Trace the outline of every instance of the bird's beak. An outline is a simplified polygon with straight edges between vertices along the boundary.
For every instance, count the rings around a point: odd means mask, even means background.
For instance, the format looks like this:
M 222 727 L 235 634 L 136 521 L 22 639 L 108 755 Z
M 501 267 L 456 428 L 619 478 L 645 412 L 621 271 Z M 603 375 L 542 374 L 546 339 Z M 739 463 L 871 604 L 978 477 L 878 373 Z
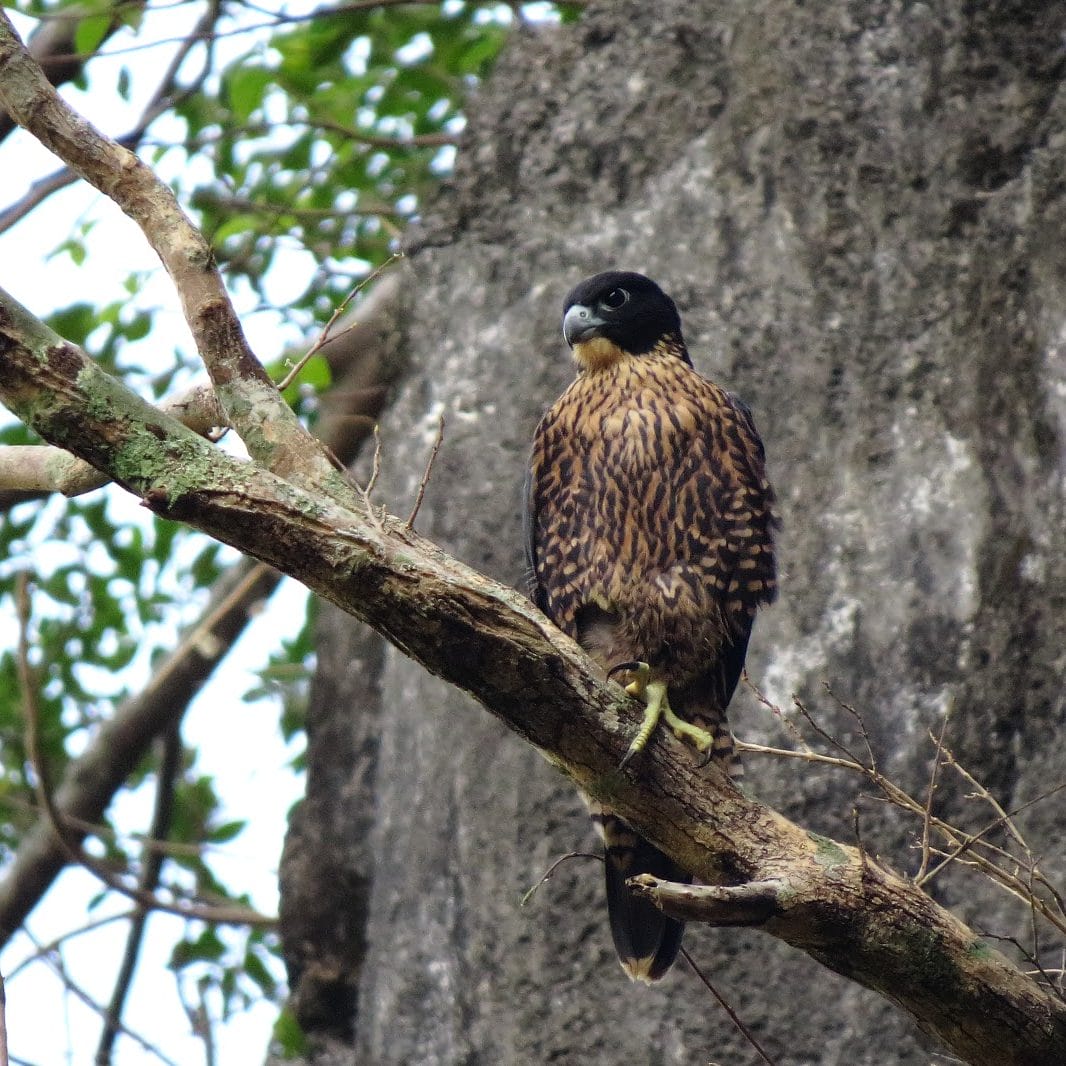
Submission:
M 598 330 L 607 323 L 586 305 L 574 304 L 566 310 L 563 321 L 563 330 L 564 338 L 570 347 L 587 340 L 596 335 Z

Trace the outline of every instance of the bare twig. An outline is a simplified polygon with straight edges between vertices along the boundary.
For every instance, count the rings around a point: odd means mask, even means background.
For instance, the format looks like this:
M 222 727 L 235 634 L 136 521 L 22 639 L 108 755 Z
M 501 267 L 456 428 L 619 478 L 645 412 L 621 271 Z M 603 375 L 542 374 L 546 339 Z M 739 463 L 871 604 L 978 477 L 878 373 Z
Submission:
M 938 773 L 941 763 L 944 736 L 950 717 L 950 711 L 945 714 L 939 733 L 935 739 L 935 749 L 934 762 L 928 786 L 923 818 L 921 842 L 921 859 L 918 871 L 915 875 L 915 880 L 919 882 L 928 869 L 930 850 L 930 831 L 933 799 L 937 784 Z
M 64 987 L 91 1010 L 102 1017 L 106 1015 L 105 1008 L 95 1001 L 70 975 L 65 966 L 61 953 L 57 950 L 43 955 L 42 958 L 59 978 Z M 167 1066 L 178 1066 L 175 1062 L 166 1055 L 155 1045 L 123 1023 L 121 1031 L 136 1042 L 148 1053 Z M 23 932 L 38 949 L 38 943 L 25 928 Z
M 0 1066 L 9 1066 L 6 1015 L 6 987 L 4 978 L 2 973 L 0 973 Z
M 78 928 L 66 931 L 47 943 L 41 945 L 17 964 L 12 970 L 8 976 L 9 981 L 13 979 L 27 967 L 40 960 L 50 953 L 56 951 L 64 944 L 73 939 L 95 931 L 105 926 L 127 920 L 137 911 L 131 910 L 104 916 L 87 922 Z
M 122 959 L 111 999 L 108 1006 L 96 1054 L 96 1066 L 104 1066 L 111 1062 L 115 1040 L 121 1030 L 122 1013 L 132 982 L 150 911 L 146 906 L 139 904 L 131 922 Z M 176 781 L 181 769 L 182 746 L 179 727 L 176 723 L 162 739 L 162 757 L 157 775 L 156 796 L 149 837 L 154 840 L 164 840 L 169 833 L 172 821 Z M 158 886 L 164 860 L 163 852 L 145 848 L 138 887 L 143 893 L 154 894 Z
M 602 855 L 583 852 L 568 852 L 557 859 L 551 864 L 540 879 L 522 896 L 519 905 L 524 907 L 529 903 L 537 892 L 554 874 L 561 865 L 570 860 L 577 858 L 590 859 L 603 862 Z
M 930 826 L 947 842 L 947 851 L 930 846 L 930 851 L 943 859 L 933 870 L 926 872 L 916 884 L 923 885 L 953 862 L 960 861 L 968 853 L 971 857 L 971 864 L 993 880 L 1003 889 L 1036 911 L 1060 932 L 1066 932 L 1066 910 L 1062 896 L 1039 870 L 1032 860 L 1020 865 L 1017 858 L 984 837 L 995 829 L 1008 824 L 1014 815 L 1066 788 L 1066 783 L 1044 793 L 1010 813 L 1003 812 L 976 834 L 968 834 L 927 811 L 926 804 L 919 802 L 876 769 L 866 765 L 817 725 L 807 708 L 797 699 L 796 704 L 812 729 L 830 745 L 846 753 L 844 757 L 813 752 L 778 748 L 738 741 L 737 750 L 833 766 L 863 775 L 881 792 L 884 800 L 925 820 L 928 815 Z M 1049 900 L 1028 889 L 1029 883 L 1037 883 L 1049 893 Z M 949 749 L 942 748 L 941 763 L 954 762 Z M 1022 865 L 1029 871 L 1025 880 L 1008 867 L 1017 868 Z M 985 792 L 970 774 L 969 779 L 979 791 Z
M 857 724 L 867 752 L 870 769 L 877 771 L 877 764 L 871 741 L 864 720 L 855 707 L 838 697 L 828 681 L 823 680 L 822 684 L 825 691 L 838 707 L 848 713 Z
M 915 883 L 920 887 L 930 881 L 951 863 L 970 850 L 990 832 L 1007 824 L 1010 818 L 1066 789 L 1066 783 L 1062 783 L 1012 810 L 1009 814 L 1005 812 L 995 818 L 975 834 L 968 836 L 940 863 Z M 1025 890 L 1025 883 L 1001 870 L 1000 877 L 1011 879 L 1011 883 L 1017 886 L 1016 894 L 1024 900 L 1031 899 L 1036 903 L 1037 897 Z M 1066 923 L 1056 922 L 1060 929 L 1066 933 Z
M 728 1002 L 711 982 L 697 965 L 688 950 L 682 944 L 680 952 L 697 977 L 709 991 L 725 1012 L 734 1025 L 767 1066 L 774 1066 L 774 1062 L 768 1055 Z
M 387 269 L 403 257 L 402 251 L 393 254 L 382 264 L 355 285 L 334 310 L 326 324 L 313 344 L 277 385 L 279 393 L 285 391 L 307 363 L 332 338 L 332 328 L 356 296 L 383 273 Z M 356 319 L 347 326 L 345 332 L 358 328 L 359 323 Z
M 372 494 L 379 478 L 381 467 L 381 440 L 379 424 L 374 424 L 374 448 L 371 473 L 368 481 L 365 487 L 356 485 L 356 488 L 362 499 L 368 516 L 375 526 L 379 533 L 384 531 L 383 519 L 379 514 L 372 501 Z
M 411 512 L 406 522 L 407 530 L 413 530 L 415 521 L 422 504 L 427 485 L 436 459 L 443 442 L 445 430 L 445 416 L 443 410 L 439 416 L 436 436 L 426 466 L 419 484 L 415 501 Z

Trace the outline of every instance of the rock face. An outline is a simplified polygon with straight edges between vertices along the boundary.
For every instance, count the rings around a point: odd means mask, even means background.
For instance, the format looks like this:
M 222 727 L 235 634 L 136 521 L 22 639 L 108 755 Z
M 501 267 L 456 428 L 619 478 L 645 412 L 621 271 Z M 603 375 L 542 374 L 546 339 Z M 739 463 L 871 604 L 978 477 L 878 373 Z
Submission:
M 1010 809 L 1066 779 L 1062 678 L 1066 664 L 1066 552 L 1063 435 L 1066 430 L 1066 7 L 1062 3 L 715 2 L 593 3 L 579 24 L 518 34 L 475 108 L 455 178 L 415 241 L 406 289 L 410 373 L 384 423 L 380 501 L 407 514 L 443 411 L 448 425 L 417 526 L 446 549 L 506 582 L 521 582 L 520 484 L 534 424 L 573 372 L 558 330 L 562 296 L 581 276 L 610 267 L 643 270 L 678 302 L 697 366 L 753 407 L 781 502 L 781 601 L 758 620 L 748 664 L 753 681 L 792 718 L 793 693 L 849 749 L 866 750 L 847 703 L 860 712 L 880 766 L 924 800 L 934 750 L 927 733 L 946 725 L 945 744 Z M 358 657 L 368 674 L 344 686 L 321 682 L 313 718 L 311 795 L 290 842 L 290 857 L 312 839 L 324 862 L 288 865 L 287 898 L 315 900 L 314 876 L 356 884 L 362 935 L 334 915 L 343 943 L 308 1011 L 314 1063 L 747 1063 L 757 1058 L 683 964 L 657 988 L 630 986 L 612 958 L 596 861 L 566 862 L 525 907 L 520 898 L 562 853 L 595 848 L 582 803 L 553 769 L 482 711 L 331 611 L 323 613 L 323 670 L 339 671 Z M 689 929 L 687 947 L 778 1064 L 923 1064 L 942 1060 L 892 1006 L 758 932 Z M 756 794 L 815 831 L 854 841 L 856 817 L 864 845 L 904 871 L 917 869 L 920 825 L 863 796 L 859 781 L 800 762 L 748 757 L 748 779 Z M 964 872 L 931 882 L 931 891 L 980 929 L 1032 943 L 1024 912 L 981 876 Z M 1066 800 L 1059 794 L 1018 819 L 1047 872 L 1065 879 Z M 746 740 L 792 745 L 783 722 L 743 691 L 733 703 L 734 728 Z M 936 809 L 977 830 L 994 817 L 945 769 Z M 335 969 L 339 1018 L 325 1023 Z

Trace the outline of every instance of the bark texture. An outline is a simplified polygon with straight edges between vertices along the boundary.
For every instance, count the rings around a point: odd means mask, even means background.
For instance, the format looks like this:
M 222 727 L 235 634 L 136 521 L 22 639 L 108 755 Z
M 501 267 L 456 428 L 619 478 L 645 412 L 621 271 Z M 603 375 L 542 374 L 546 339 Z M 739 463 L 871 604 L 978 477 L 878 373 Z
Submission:
M 585 274 L 612 267 L 648 272 L 679 302 L 696 365 L 753 406 L 783 510 L 781 602 L 757 621 L 749 663 L 752 676 L 783 709 L 798 692 L 834 734 L 860 745 L 853 719 L 823 694 L 822 681 L 863 713 L 880 765 L 921 794 L 933 755 L 926 734 L 952 708 L 946 741 L 1006 807 L 1019 806 L 1066 778 L 1062 684 L 1066 615 L 1063 433 L 1066 428 L 1066 93 L 1062 3 L 902 4 L 839 0 L 818 4 L 628 1 L 590 6 L 580 24 L 519 35 L 475 110 L 454 183 L 426 221 L 411 258 L 407 345 L 412 371 L 384 425 L 381 500 L 407 514 L 443 411 L 448 427 L 419 518 L 419 530 L 476 567 L 513 584 L 521 582 L 520 483 L 534 424 L 573 372 L 558 332 L 562 295 Z M 289 857 L 314 840 L 323 862 L 285 867 L 286 897 L 308 899 L 343 880 L 359 887 L 350 900 L 336 894 L 332 921 L 348 923 L 348 995 L 325 1023 L 306 1012 L 314 1063 L 747 1063 L 755 1057 L 682 966 L 658 988 L 630 986 L 612 958 L 597 862 L 571 861 L 523 908 L 518 900 L 559 854 L 594 843 L 585 812 L 569 784 L 503 728 L 393 650 L 370 652 L 358 638 L 349 659 L 325 654 L 310 755 L 333 769 L 310 777 L 308 805 L 292 828 Z M 686 942 L 780 1066 L 944 1062 L 891 1006 L 759 932 L 692 928 Z M 748 759 L 748 779 L 755 794 L 813 830 L 851 840 L 856 804 L 864 845 L 905 870 L 916 868 L 912 825 L 858 799 L 854 781 L 815 767 Z M 932 891 L 982 931 L 1025 938 L 1025 914 L 989 884 L 947 878 Z M 1019 819 L 1046 869 L 1062 878 L 1066 805 L 1058 796 Z M 733 723 L 744 738 L 779 744 L 785 735 L 774 718 L 745 696 L 734 701 Z M 323 617 L 325 649 L 342 647 L 355 622 L 329 611 Z M 972 802 L 946 778 L 939 809 L 965 817 Z M 368 663 L 355 695 L 335 680 L 356 661 Z

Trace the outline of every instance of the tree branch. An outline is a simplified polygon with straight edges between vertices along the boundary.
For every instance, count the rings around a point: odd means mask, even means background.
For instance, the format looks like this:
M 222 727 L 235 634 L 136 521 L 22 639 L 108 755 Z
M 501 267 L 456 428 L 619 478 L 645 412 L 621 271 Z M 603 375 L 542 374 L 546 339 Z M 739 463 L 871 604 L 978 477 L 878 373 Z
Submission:
M 374 521 L 253 465 L 234 460 L 136 397 L 9 299 L 0 300 L 0 397 L 43 436 L 73 450 L 137 494 L 158 514 L 188 523 L 286 572 L 371 626 L 431 672 L 466 690 L 595 798 L 604 802 L 702 881 L 730 886 L 760 885 L 750 893 L 758 899 L 774 884 L 773 911 L 759 927 L 909 1010 L 920 1026 L 970 1063 L 1005 1066 L 1050 1066 L 1066 1061 L 1066 1006 L 909 882 L 856 849 L 807 832 L 775 811 L 738 794 L 714 767 L 700 771 L 690 753 L 665 730 L 634 765 L 617 770 L 640 715 L 632 701 L 598 675 L 590 659 L 516 592 L 483 577 L 386 515 Z
M 172 278 L 199 353 L 209 373 L 228 423 L 237 431 L 252 456 L 270 469 L 344 500 L 351 500 L 351 489 L 281 397 L 249 347 L 222 282 L 211 247 L 182 210 L 171 190 L 136 156 L 100 132 L 71 108 L 57 93 L 24 48 L 7 16 L 0 10 L 0 101 L 11 116 L 98 190 L 114 201 L 140 228 Z
M 65 824 L 79 830 L 78 841 L 100 820 L 111 801 L 156 738 L 180 720 L 190 702 L 238 638 L 257 606 L 271 595 L 282 576 L 278 571 L 245 558 L 219 581 L 201 618 L 184 634 L 177 648 L 163 661 L 142 693 L 124 703 L 94 736 L 86 750 L 70 763 L 54 798 Z M 319 348 L 334 372 L 336 386 L 326 398 L 327 408 L 336 404 L 339 393 L 358 419 L 323 416 L 326 446 L 345 463 L 350 463 L 368 434 L 384 401 L 384 387 L 399 373 L 395 321 L 401 294 L 401 276 L 396 271 L 380 280 L 368 298 L 339 322 L 339 327 Z M 22 923 L 67 863 L 67 854 L 43 818 L 23 840 L 0 883 L 0 947 Z M 71 453 L 50 447 L 41 449 L 67 455 Z
M 110 479 L 92 466 L 63 449 L 45 445 L 13 445 L 0 447 L 0 511 L 10 505 L 9 496 L 14 496 L 18 502 L 53 493 L 74 497 L 97 489 L 108 483 Z M 161 405 L 161 409 L 171 414 L 193 431 L 207 437 L 212 430 L 227 425 L 213 389 L 202 383 Z

